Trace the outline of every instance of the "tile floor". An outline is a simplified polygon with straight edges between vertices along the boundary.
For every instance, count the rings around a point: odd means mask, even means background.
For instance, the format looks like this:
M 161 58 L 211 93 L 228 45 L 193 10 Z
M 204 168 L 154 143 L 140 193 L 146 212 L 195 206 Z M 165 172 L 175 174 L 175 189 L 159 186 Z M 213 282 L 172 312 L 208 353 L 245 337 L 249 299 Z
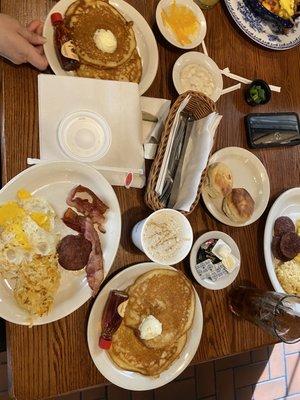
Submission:
M 285 345 L 281 343 L 274 346 L 266 347 L 250 352 L 194 366 L 188 368 L 173 382 L 154 391 L 146 392 L 132 392 L 124 390 L 112 385 L 58 397 L 54 400 L 285 400 L 300 400 L 300 343 L 293 345 Z M 6 353 L 2 352 L 0 356 L 0 400 L 8 400 L 6 364 Z

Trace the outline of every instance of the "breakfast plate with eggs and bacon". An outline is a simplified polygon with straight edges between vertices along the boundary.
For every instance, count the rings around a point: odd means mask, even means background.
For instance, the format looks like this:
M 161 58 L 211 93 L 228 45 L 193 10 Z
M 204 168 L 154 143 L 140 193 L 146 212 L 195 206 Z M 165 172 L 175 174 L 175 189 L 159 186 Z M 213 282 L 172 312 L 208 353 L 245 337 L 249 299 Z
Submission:
M 125 1 L 121 0 L 61 0 L 52 8 L 45 21 L 43 34 L 47 39 L 44 48 L 45 54 L 53 71 L 57 75 L 66 75 L 109 80 L 124 81 L 138 83 L 141 96 L 150 86 L 156 76 L 158 65 L 158 48 L 153 32 L 144 17 L 133 7 Z M 63 69 L 59 62 L 55 49 L 53 28 L 50 17 L 55 13 L 60 13 L 63 18 L 64 24 L 73 44 L 80 63 L 79 67 L 74 71 L 68 72 Z
M 91 297 L 96 295 L 114 260 L 120 240 L 121 222 L 119 205 L 114 190 L 98 171 L 86 165 L 71 161 L 41 163 L 22 172 L 5 185 L 0 192 L 0 317 L 17 324 L 33 326 L 50 323 L 66 316 L 77 309 Z

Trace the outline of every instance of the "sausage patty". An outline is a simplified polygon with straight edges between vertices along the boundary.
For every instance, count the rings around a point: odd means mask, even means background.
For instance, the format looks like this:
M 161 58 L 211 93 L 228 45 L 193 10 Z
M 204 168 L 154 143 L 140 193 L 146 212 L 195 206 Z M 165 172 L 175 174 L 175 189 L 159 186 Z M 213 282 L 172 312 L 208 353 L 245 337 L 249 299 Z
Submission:
M 59 264 L 64 268 L 68 270 L 79 270 L 85 267 L 88 261 L 92 248 L 91 242 L 88 241 L 83 235 L 79 234 L 80 235 L 68 235 L 63 238 L 59 243 L 57 247 Z
M 272 240 L 271 245 L 272 252 L 274 257 L 281 261 L 285 261 L 284 262 L 288 260 L 282 253 L 281 249 L 280 248 L 281 237 L 279 236 L 274 236 Z
M 277 218 L 274 225 L 274 236 L 279 236 L 281 237 L 284 233 L 291 232 L 295 232 L 295 226 L 293 222 L 290 218 L 285 216 L 280 216 L 282 217 Z
M 294 258 L 300 251 L 300 237 L 294 232 L 286 232 L 281 238 L 280 245 L 280 249 L 282 253 L 286 258 L 290 260 Z

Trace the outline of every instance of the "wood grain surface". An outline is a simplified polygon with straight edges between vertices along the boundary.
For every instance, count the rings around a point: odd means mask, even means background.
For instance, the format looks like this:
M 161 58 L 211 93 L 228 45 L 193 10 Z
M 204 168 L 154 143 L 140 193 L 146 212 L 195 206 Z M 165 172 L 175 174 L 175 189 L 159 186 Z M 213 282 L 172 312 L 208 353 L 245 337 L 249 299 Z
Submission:
M 86 326 L 92 302 L 88 302 L 74 313 L 58 322 L 43 326 L 28 328 L 7 323 L 9 365 L 11 382 L 11 391 L 18 400 L 40 399 L 100 384 L 105 382 L 90 358 L 86 340 Z M 249 41 L 236 27 L 221 3 L 206 13 L 208 28 L 206 43 L 208 52 L 221 68 L 228 67 L 234 72 L 249 78 L 262 78 L 273 84 L 282 86 L 281 94 L 273 94 L 272 101 L 267 105 L 255 108 L 255 112 L 300 111 L 299 73 L 300 53 L 297 48 L 283 52 L 266 50 Z M 26 157 L 38 157 L 37 71 L 29 66 L 14 66 L 6 62 L 1 62 L 2 118 L 2 173 L 4 183 L 26 168 Z M 194 282 L 202 303 L 204 312 L 204 328 L 201 343 L 193 362 L 197 363 L 273 343 L 276 341 L 251 324 L 234 318 L 227 308 L 227 289 L 215 292 L 204 289 Z M 195 212 L 189 218 L 193 226 L 195 238 L 207 230 L 221 230 L 231 235 L 241 249 L 242 263 L 238 282 L 247 281 L 260 288 L 271 289 L 263 258 L 263 233 L 267 210 L 258 222 L 244 228 L 233 228 L 222 225 L 210 216 L 201 201 Z M 117 270 L 141 261 L 146 261 L 146 257 L 135 249 L 130 240 L 130 232 L 135 223 L 147 215 L 149 211 L 144 204 L 142 190 L 115 188 L 121 206 L 123 223 L 121 243 L 112 270 Z M 300 163 L 300 147 L 251 151 L 264 163 L 270 177 L 271 193 L 269 207 L 277 196 L 284 190 L 299 185 Z M 155 21 L 156 0 L 129 0 L 144 16 L 152 27 L 158 42 L 160 59 L 157 77 L 146 95 L 175 99 L 176 93 L 172 83 L 171 73 L 174 62 L 182 52 L 168 44 L 159 33 Z M 242 90 L 222 96 L 217 105 L 218 109 L 224 117 L 219 128 L 215 149 L 231 146 L 247 147 L 243 117 L 254 110 L 244 102 Z M 25 24 L 35 17 L 44 18 L 55 2 L 50 0 L 1 0 L 1 12 L 13 15 Z M 190 276 L 188 259 L 179 266 Z M 226 79 L 225 86 L 233 83 Z

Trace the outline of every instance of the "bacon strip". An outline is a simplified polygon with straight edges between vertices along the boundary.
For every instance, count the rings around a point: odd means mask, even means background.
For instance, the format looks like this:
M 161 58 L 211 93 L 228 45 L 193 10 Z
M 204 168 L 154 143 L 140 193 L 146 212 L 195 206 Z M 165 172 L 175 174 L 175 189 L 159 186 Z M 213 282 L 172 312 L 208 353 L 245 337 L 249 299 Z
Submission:
M 68 208 L 65 212 L 62 219 L 66 226 L 80 233 L 83 233 L 85 221 L 86 218 L 83 216 L 78 215 L 75 211 L 70 208 Z
M 91 243 L 92 247 L 87 264 L 85 268 L 89 285 L 93 292 L 93 296 L 96 295 L 104 278 L 103 257 L 99 236 L 94 224 L 100 232 L 105 233 L 104 224 L 105 220 L 104 213 L 108 210 L 108 206 L 104 203 L 89 189 L 81 185 L 80 185 L 72 189 L 66 201 L 69 207 L 74 207 L 80 215 L 70 208 L 66 210 L 62 219 L 65 224 L 72 229 L 84 235 L 85 238 Z
M 100 232 L 105 233 L 104 225 L 105 219 L 104 215 L 109 207 L 96 196 L 94 192 L 87 188 L 81 185 L 80 185 L 72 189 L 66 201 L 70 207 L 74 207 L 77 211 L 85 216 L 87 216 L 92 220 L 93 224 L 96 224 Z
M 104 278 L 103 258 L 100 240 L 99 241 L 99 236 L 94 227 L 92 221 L 88 218 L 86 218 L 85 223 L 84 237 L 91 242 L 92 246 L 92 250 L 90 254 L 86 268 L 87 278 L 89 285 L 93 292 L 94 297 L 98 292 L 101 284 Z

